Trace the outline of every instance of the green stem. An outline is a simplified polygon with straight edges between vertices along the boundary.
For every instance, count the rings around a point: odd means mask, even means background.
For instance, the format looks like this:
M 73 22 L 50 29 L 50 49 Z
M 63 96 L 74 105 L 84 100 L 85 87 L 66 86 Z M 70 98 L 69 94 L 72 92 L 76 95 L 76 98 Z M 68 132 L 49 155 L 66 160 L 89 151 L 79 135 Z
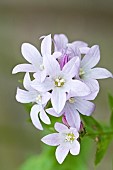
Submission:
M 86 136 L 93 136 L 106 135 L 113 135 L 113 131 L 110 131 L 106 132 L 102 132 L 90 133 L 86 133 L 85 137 Z

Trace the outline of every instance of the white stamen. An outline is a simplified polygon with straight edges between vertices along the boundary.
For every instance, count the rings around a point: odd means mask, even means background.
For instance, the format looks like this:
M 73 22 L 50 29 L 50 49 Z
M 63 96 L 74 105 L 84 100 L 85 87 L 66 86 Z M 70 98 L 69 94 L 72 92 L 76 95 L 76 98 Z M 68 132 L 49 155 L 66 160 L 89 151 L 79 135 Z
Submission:
M 76 98 L 73 97 L 69 98 L 68 102 L 69 101 L 71 103 L 75 103 L 75 99 Z
M 64 79 L 59 77 L 60 78 L 56 78 L 54 82 L 55 82 L 55 86 L 60 87 L 62 87 L 64 85 L 65 81 Z
M 71 132 L 67 134 L 66 133 L 65 142 L 71 142 L 72 143 L 75 139 L 75 135 Z
M 80 67 L 79 76 L 81 77 L 85 74 L 84 70 L 81 68 Z
M 39 94 L 36 98 L 36 102 L 39 103 L 41 103 L 42 99 L 42 96 Z
M 40 66 L 40 70 L 43 71 L 44 69 L 44 65 L 42 63 Z

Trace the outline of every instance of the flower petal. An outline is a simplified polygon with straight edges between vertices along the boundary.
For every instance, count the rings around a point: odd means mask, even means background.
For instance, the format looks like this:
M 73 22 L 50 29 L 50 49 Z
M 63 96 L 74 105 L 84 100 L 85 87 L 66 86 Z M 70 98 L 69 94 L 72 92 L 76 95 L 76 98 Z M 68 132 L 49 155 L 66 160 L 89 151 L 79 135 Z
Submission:
M 62 34 L 55 34 L 54 37 L 54 41 L 55 51 L 61 51 L 66 48 L 66 44 L 68 43 L 68 39 L 67 39 L 66 35 Z
M 99 84 L 97 80 L 91 79 L 84 79 L 83 82 L 90 88 L 91 92 L 92 93 L 84 97 L 84 99 L 89 100 L 94 100 L 99 92 Z
M 69 148 L 64 145 L 59 145 L 57 148 L 55 153 L 57 161 L 61 164 L 62 164 L 62 163 L 68 154 L 69 152 Z
M 31 84 L 31 81 L 29 73 L 26 73 L 24 77 L 24 79 L 23 84 L 25 89 L 30 90 L 32 89 L 30 88 L 32 88 L 30 84 Z
M 35 72 L 37 70 L 30 64 L 20 64 L 16 66 L 15 66 L 12 71 L 12 74 L 15 74 L 19 72 Z
M 67 103 L 65 109 L 65 113 L 66 119 L 68 123 L 71 127 L 75 127 L 78 131 L 80 127 L 80 120 L 81 122 L 79 114 L 75 107 L 74 106 L 74 105 Z
M 76 47 L 78 48 L 83 47 L 87 47 L 89 45 L 85 42 L 81 41 L 75 41 L 70 44 L 72 44 Z
M 40 80 L 36 79 L 31 82 L 31 86 L 35 89 L 41 92 L 45 92 L 51 90 L 53 87 L 53 83 L 50 78 L 46 78 L 42 83 L 38 81 Z
M 34 91 L 29 91 L 31 92 L 23 90 L 19 88 L 17 88 L 16 100 L 21 103 L 26 103 L 35 102 L 37 95 L 38 94 Z
M 28 43 L 23 43 L 21 49 L 22 54 L 26 60 L 30 63 L 31 63 L 36 66 L 41 64 L 42 60 L 42 58 L 38 50 L 32 45 Z
M 60 117 L 63 113 L 62 112 L 59 114 L 57 114 L 53 108 L 49 108 L 45 110 L 47 111 L 46 112 L 51 115 L 56 117 Z
M 73 142 L 71 145 L 70 153 L 73 155 L 78 155 L 80 151 L 80 145 L 78 141 L 76 140 L 74 141 Z
M 54 56 L 48 55 L 47 54 L 45 58 L 44 56 L 44 60 L 43 60 L 45 68 L 46 68 L 47 74 L 51 76 L 52 77 L 53 77 L 59 74 L 60 70 L 60 66 L 58 62 L 55 58 L 52 57 Z
M 60 52 L 55 52 L 52 54 L 53 58 L 57 59 L 61 57 L 62 53 Z
M 55 126 L 55 130 L 58 132 L 67 131 L 68 129 L 68 127 L 61 123 L 56 122 L 54 128 Z
M 40 71 L 42 70 L 36 70 L 36 71 L 33 75 L 33 76 L 36 80 L 37 78 L 39 82 L 43 82 L 45 80 L 46 76 L 46 70 L 44 69 L 45 70 Z
M 64 107 L 66 100 L 66 94 L 62 89 L 58 87 L 59 88 L 55 88 L 52 93 L 51 99 L 52 105 L 55 111 L 59 114 L 62 110 Z
M 40 112 L 40 119 L 46 124 L 50 124 L 51 123 L 49 118 L 43 108 Z
M 51 34 L 50 34 L 46 36 L 45 36 L 43 40 L 42 39 L 41 48 L 41 52 L 42 56 L 46 56 L 47 54 L 51 55 L 51 47 L 52 43 L 51 40 L 52 42 L 51 38 Z
M 60 137 L 59 133 L 52 133 L 54 134 L 50 134 L 42 138 L 41 141 L 48 145 L 52 146 L 56 146 L 60 144 Z
M 89 116 L 93 113 L 95 109 L 95 105 L 91 102 L 78 97 L 79 98 L 75 98 L 75 103 L 74 104 L 76 108 L 81 114 Z
M 68 49 L 68 53 L 70 57 L 70 58 L 78 56 L 81 60 L 81 54 L 79 49 L 77 45 L 73 43 L 68 43 L 67 45 Z
M 107 70 L 108 69 L 102 68 L 95 68 L 91 69 L 87 74 L 88 79 L 89 78 L 96 79 L 103 79 L 111 77 L 113 78 L 113 77 L 112 73 Z
M 42 93 L 41 97 L 42 95 L 42 104 L 47 104 L 47 103 L 51 97 L 51 93 L 47 92 L 46 93 Z
M 83 54 L 87 54 L 87 52 L 88 52 L 90 48 L 88 47 L 80 47 L 79 49 L 82 55 Z
M 80 67 L 80 61 L 79 57 L 77 58 L 73 57 L 70 61 L 65 64 L 62 71 L 64 75 L 66 75 L 67 78 L 70 79 L 74 77 L 76 75 L 78 75 L 79 65 Z
M 31 108 L 30 116 L 33 124 L 37 129 L 42 130 L 43 130 L 43 128 L 38 117 L 38 113 L 40 112 L 40 106 L 36 104 Z
M 70 85 L 70 90 L 74 92 L 75 96 L 85 96 L 91 93 L 90 88 L 84 83 L 78 80 L 71 80 L 68 85 L 69 87 Z
M 42 75 L 40 75 L 41 79 L 40 79 L 42 83 L 45 79 L 46 77 L 46 69 L 45 69 L 39 73 Z
M 95 45 L 91 47 L 87 53 L 83 58 L 81 62 L 81 66 L 83 69 L 84 70 L 88 70 L 86 69 L 92 68 L 99 62 L 100 58 L 100 53 L 99 46 L 97 45 Z

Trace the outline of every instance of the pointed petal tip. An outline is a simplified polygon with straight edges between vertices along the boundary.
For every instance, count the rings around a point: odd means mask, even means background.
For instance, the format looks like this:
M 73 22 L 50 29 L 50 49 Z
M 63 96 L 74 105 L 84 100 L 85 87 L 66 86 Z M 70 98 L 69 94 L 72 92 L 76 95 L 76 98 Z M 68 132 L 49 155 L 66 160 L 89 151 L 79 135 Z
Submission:
M 12 71 L 12 74 L 14 74 L 18 73 L 17 68 L 16 70 L 17 66 L 15 66 Z

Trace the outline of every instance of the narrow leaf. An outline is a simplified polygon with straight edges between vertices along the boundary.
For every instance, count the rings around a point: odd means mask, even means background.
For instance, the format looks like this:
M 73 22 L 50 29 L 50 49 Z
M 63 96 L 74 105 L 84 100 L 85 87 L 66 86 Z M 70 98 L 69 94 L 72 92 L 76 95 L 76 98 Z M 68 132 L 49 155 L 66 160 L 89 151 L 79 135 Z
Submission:
M 91 116 L 82 116 L 84 115 L 81 116 L 83 121 L 85 125 L 86 131 L 87 133 L 92 134 L 91 137 L 92 138 L 93 137 L 94 138 L 97 132 L 99 132 L 103 131 L 103 129 L 99 122 L 98 122 Z
M 110 122 L 111 127 L 113 130 L 113 110 L 111 113 Z
M 95 165 L 96 165 L 101 161 L 105 154 L 111 141 L 113 137 L 113 135 L 102 135 L 99 139 L 99 141 L 97 143 L 97 148 L 95 158 Z
M 111 111 L 113 110 L 113 97 L 110 93 L 108 96 L 109 104 Z

